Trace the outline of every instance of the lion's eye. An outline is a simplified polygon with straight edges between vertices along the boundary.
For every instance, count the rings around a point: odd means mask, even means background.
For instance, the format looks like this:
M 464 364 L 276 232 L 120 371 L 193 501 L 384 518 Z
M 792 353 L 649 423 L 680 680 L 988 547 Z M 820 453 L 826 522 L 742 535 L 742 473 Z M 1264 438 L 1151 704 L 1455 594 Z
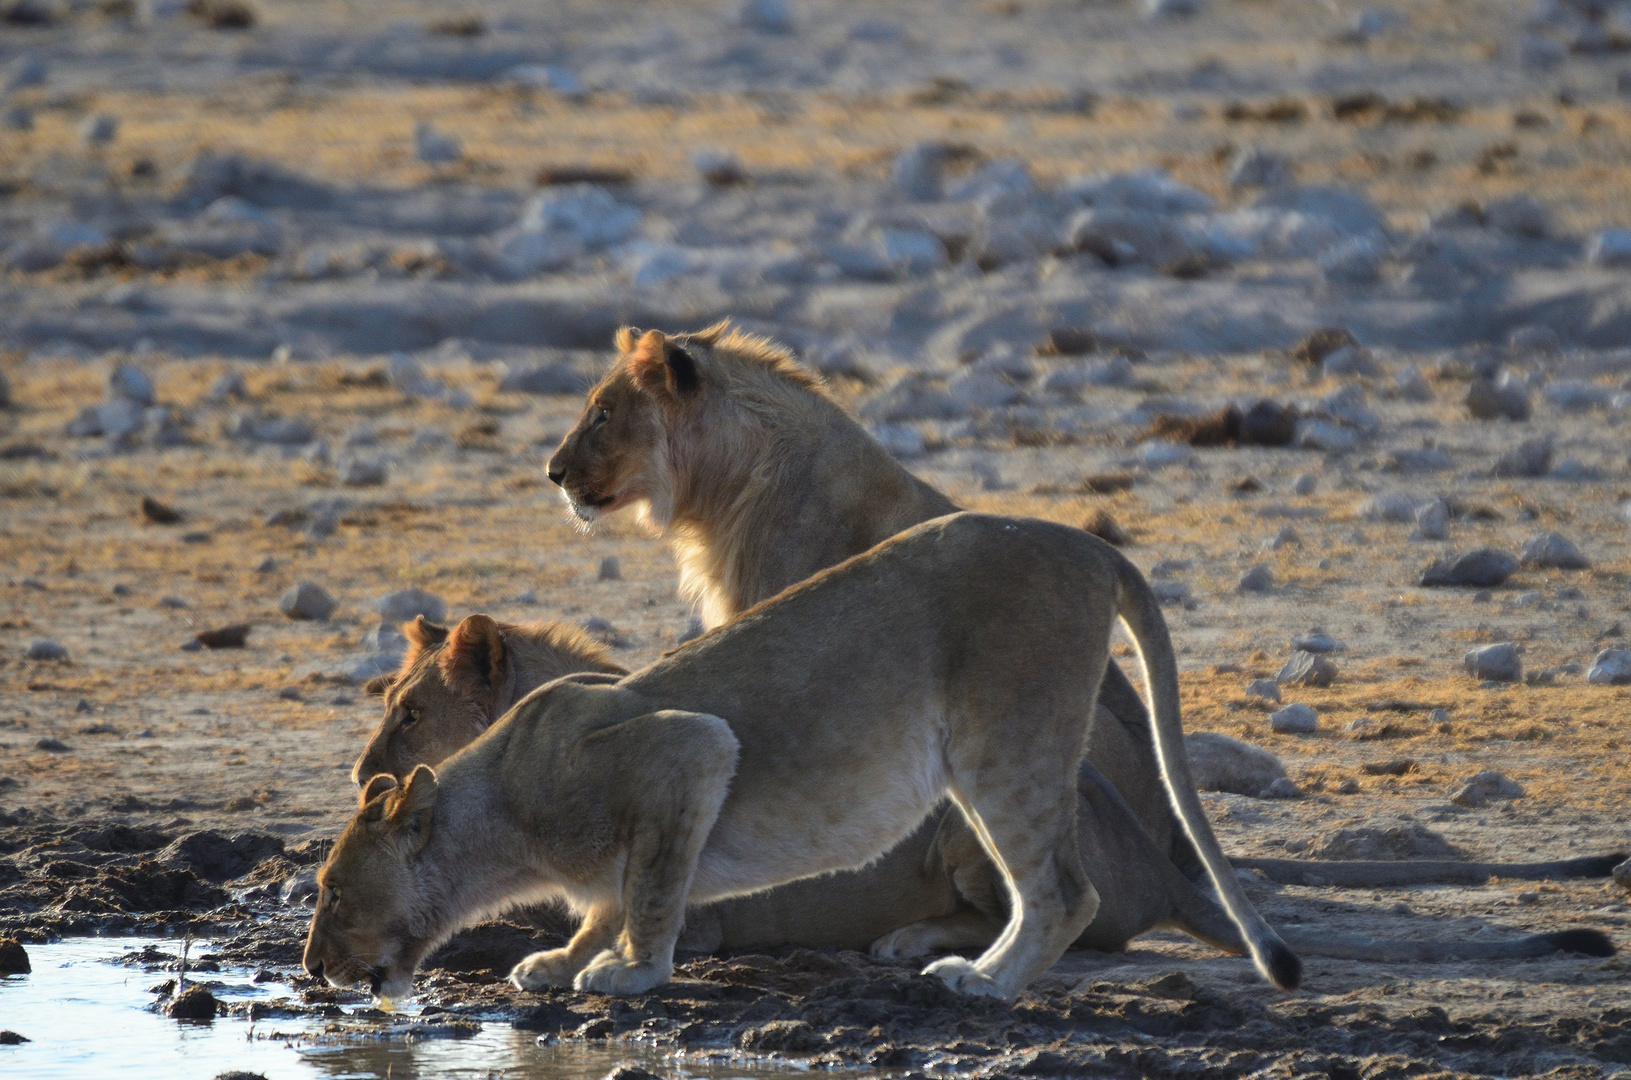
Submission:
M 322 891 L 319 898 L 322 903 L 325 907 L 331 907 L 338 901 L 339 893 L 337 889 L 330 887 L 325 887 Z
M 591 429 L 600 426 L 609 420 L 610 413 L 608 409 L 603 407 L 598 407 L 590 425 Z
M 413 708 L 408 708 L 399 726 L 404 728 L 418 722 L 421 717 L 420 710 Z

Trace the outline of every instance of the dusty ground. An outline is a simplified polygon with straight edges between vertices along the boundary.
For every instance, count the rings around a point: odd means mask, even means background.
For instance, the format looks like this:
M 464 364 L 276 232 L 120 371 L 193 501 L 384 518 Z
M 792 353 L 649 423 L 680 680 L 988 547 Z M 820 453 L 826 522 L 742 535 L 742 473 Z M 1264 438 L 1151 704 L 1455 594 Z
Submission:
M 1584 671 L 1631 624 L 1631 483 L 1620 381 L 1631 374 L 1627 272 L 1584 262 L 1586 234 L 1624 222 L 1631 113 L 1615 87 L 1623 52 L 1567 51 L 1592 25 L 1567 11 L 1540 25 L 1509 3 L 1401 3 L 1409 25 L 1361 44 L 1336 40 L 1357 7 L 1217 0 L 1194 19 L 1146 22 L 1132 5 L 1021 3 L 893 7 L 872 21 L 838 4 L 800 6 L 794 34 L 744 31 L 715 9 L 668 2 L 610 16 L 599 6 L 488 10 L 482 36 L 426 34 L 426 5 L 276 4 L 244 34 L 83 14 L 49 29 L 0 29 L 0 62 L 46 56 L 49 74 L 6 93 L 34 127 L 0 130 L 0 248 L 69 220 L 102 229 L 108 243 L 44 268 L 1 271 L 0 552 L 0 928 L 30 936 L 193 921 L 271 915 L 230 956 L 292 967 L 305 909 L 279 900 L 277 885 L 318 858 L 353 800 L 346 772 L 377 711 L 351 679 L 380 594 L 412 584 L 445 597 L 452 615 L 609 620 L 629 666 L 654 659 L 687 625 L 666 551 L 619 518 L 585 537 L 568 522 L 541 469 L 580 398 L 500 391 L 501 362 L 593 374 L 612 326 L 624 318 L 679 329 L 727 313 L 800 346 L 862 415 L 908 369 L 949 379 L 1000 344 L 1027 362 L 1012 401 L 912 424 L 926 445 L 908 464 L 969 506 L 1078 523 L 1102 508 L 1132 533 L 1131 556 L 1192 597 L 1167 609 L 1182 664 L 1187 726 L 1243 737 L 1280 755 L 1303 799 L 1205 796 L 1227 850 L 1238 855 L 1295 857 L 1344 827 L 1420 825 L 1481 861 L 1592 854 L 1625 849 L 1628 687 L 1586 685 Z M 679 986 L 633 1003 L 513 995 L 491 982 L 533 932 L 493 932 L 425 984 L 437 1007 L 559 1031 L 801 1055 L 934 1072 L 1384 1076 L 1440 1074 L 1601 1076 L 1631 1069 L 1631 995 L 1622 959 L 1380 966 L 1313 960 L 1300 994 L 1271 993 L 1239 962 L 1163 934 L 1118 957 L 1072 956 L 1013 1011 L 949 1000 L 901 971 L 847 955 L 694 961 Z M 958 143 L 953 180 L 1005 155 L 1025 159 L 1045 194 L 1073 174 L 1161 166 L 1232 214 L 1259 196 L 1228 184 L 1231 146 L 1284 152 L 1302 185 L 1351 184 L 1385 222 L 1380 278 L 1356 285 L 1324 276 L 1311 251 L 1266 248 L 1190 276 L 1042 252 L 982 271 L 969 258 L 884 280 L 845 277 L 829 244 L 865 239 L 846 216 L 905 214 L 886 177 L 895 153 L 924 138 Z M 1596 926 L 1627 946 L 1627 894 L 1610 881 L 1352 891 L 1251 885 L 1270 919 L 1416 937 Z M 643 214 L 642 237 L 696 272 L 644 284 L 651 249 L 585 251 L 563 268 L 513 278 L 493 270 L 486 244 L 518 216 L 541 168 L 623 168 L 638 182 L 611 189 Z M 1268 397 L 1309 410 L 1350 385 L 1373 413 L 1348 450 L 1199 448 L 1165 467 L 1138 440 L 1151 418 Z M 1417 587 L 1421 568 L 1446 550 L 1518 546 L 1541 531 L 1563 532 L 1592 562 L 1587 570 L 1523 568 L 1491 593 Z M 1245 686 L 1280 669 L 1291 636 L 1318 626 L 1345 644 L 1332 687 L 1284 691 L 1322 714 L 1316 735 L 1276 735 Z M 156 417 L 129 442 L 64 433 L 125 362 L 150 373 L 181 434 L 155 446 Z M 182 252 L 208 198 L 236 192 L 272 216 L 276 240 L 229 257 L 151 256 L 150 242 Z M 1134 359 L 1129 374 L 1068 400 L 1045 384 L 1079 359 L 1030 354 L 1049 329 L 1067 325 Z M 1531 192 L 1552 215 L 1545 238 L 1423 226 L 1423 213 Z M 1526 423 L 1473 420 L 1461 402 L 1476 364 L 1505 363 L 1533 387 Z M 1346 324 L 1371 351 L 1367 370 L 1327 375 L 1279 351 L 1316 325 Z M 1447 499 L 1449 541 L 1411 541 L 1412 523 L 1376 519 L 1366 501 L 1384 495 Z M 955 199 L 910 210 L 954 251 L 983 244 L 991 214 Z M 1483 688 L 1460 668 L 1469 647 L 1520 642 L 1532 681 Z M 1491 475 L 1497 456 L 1540 434 L 1580 467 L 1526 479 Z M 1523 798 L 1469 810 L 1449 802 L 1460 781 L 1489 767 L 1524 785 Z M 751 182 L 721 189 L 698 183 L 688 157 L 698 144 L 735 150 Z M 519 89 L 495 75 L 526 61 L 566 65 L 586 95 Z M 1452 113 L 1334 115 L 1338 99 L 1370 88 L 1393 102 L 1452 100 Z M 319 582 L 340 601 L 326 622 L 285 620 L 277 597 L 298 581 Z M 314 430 L 290 447 L 235 436 L 240 416 L 304 418 Z M 230 185 L 203 183 L 193 155 L 208 150 L 279 171 Z M 458 162 L 417 161 L 411 133 L 424 120 L 464 140 Z M 389 350 L 407 349 L 444 388 L 426 395 L 386 376 Z M 248 622 L 246 649 L 183 651 L 198 630 Z M 79 123 L 100 111 L 123 120 L 111 145 L 81 146 Z M 1595 406 L 1561 409 L 1544 388 L 1571 378 L 1596 388 Z M 341 484 L 350 457 L 385 461 L 383 485 Z M 784 274 L 728 263 L 741 250 L 799 263 Z M 181 511 L 178 524 L 144 523 L 143 495 Z M 1235 591 L 1252 565 L 1272 569 L 1269 592 Z M 1127 473 L 1131 488 L 1099 496 L 1085 478 Z M 66 647 L 67 661 L 24 658 L 41 637 Z M 224 372 L 243 375 L 242 397 L 209 395 Z M 170 843 L 207 829 L 261 841 Z M 603 557 L 618 557 L 622 580 L 597 579 Z M 1297 541 L 1262 550 L 1288 524 Z

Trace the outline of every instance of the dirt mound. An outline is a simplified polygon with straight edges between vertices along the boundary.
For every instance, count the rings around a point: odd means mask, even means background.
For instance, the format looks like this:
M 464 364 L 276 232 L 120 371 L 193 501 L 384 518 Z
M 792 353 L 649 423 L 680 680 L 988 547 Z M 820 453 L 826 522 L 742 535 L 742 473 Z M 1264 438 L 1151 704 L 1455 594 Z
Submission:
M 1466 852 L 1452 844 L 1441 835 L 1417 823 L 1387 827 L 1365 827 L 1337 829 L 1327 833 L 1319 839 L 1309 853 L 1312 858 L 1335 860 L 1398 861 L 1419 859 L 1430 860 L 1463 860 L 1468 857 Z
M 244 875 L 263 859 L 282 853 L 285 843 L 278 837 L 255 833 L 240 833 L 228 836 L 212 830 L 205 830 L 186 835 L 176 840 L 159 853 L 158 860 L 168 865 L 184 868 L 210 881 L 223 882 Z
M 58 906 L 63 911 L 98 914 L 145 913 L 184 910 L 207 910 L 224 904 L 228 898 L 225 892 L 186 869 L 144 860 L 135 866 L 107 868 L 69 888 Z
M 141 828 L 119 823 L 114 823 L 102 827 L 80 830 L 72 834 L 71 839 L 92 851 L 124 854 L 148 852 L 163 847 L 174 839 L 172 835 L 150 828 Z
M 564 945 L 567 938 L 562 935 L 519 926 L 509 922 L 492 922 L 478 925 L 461 932 L 439 949 L 425 962 L 424 967 L 460 972 L 486 972 L 498 978 L 506 977 L 515 964 L 531 953 Z

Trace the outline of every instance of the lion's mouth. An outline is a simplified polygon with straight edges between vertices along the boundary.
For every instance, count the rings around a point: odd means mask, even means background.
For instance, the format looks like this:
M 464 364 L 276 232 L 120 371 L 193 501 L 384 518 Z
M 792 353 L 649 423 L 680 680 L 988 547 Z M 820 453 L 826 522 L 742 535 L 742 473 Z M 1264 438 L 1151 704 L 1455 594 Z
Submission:
M 562 494 L 572 514 L 585 523 L 594 522 L 600 514 L 618 501 L 615 495 L 600 495 L 593 492 L 585 491 L 574 493 L 563 487 Z

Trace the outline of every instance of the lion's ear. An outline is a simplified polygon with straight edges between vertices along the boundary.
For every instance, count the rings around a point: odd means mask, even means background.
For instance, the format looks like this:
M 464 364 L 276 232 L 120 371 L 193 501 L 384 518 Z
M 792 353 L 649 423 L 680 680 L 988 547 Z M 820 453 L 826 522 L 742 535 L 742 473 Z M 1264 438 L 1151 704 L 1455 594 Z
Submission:
M 438 661 L 445 678 L 452 684 L 491 693 L 497 690 L 503 681 L 506 652 L 502 633 L 494 620 L 485 614 L 477 614 L 466 617 L 454 628 Z
M 629 353 L 629 362 L 637 384 L 648 393 L 677 399 L 695 392 L 700 386 L 700 376 L 694 357 L 675 342 L 654 329 L 641 336 Z
M 395 679 L 395 675 L 378 675 L 366 681 L 363 687 L 365 694 L 372 696 L 383 696 Z
M 449 636 L 449 629 L 426 620 L 423 615 L 417 615 L 412 621 L 402 624 L 401 629 L 405 637 L 412 643 L 422 649 L 441 643 Z
M 397 788 L 396 778 L 389 774 L 376 774 L 366 784 L 359 798 L 362 816 L 365 821 L 377 822 L 383 818 L 386 804 L 386 795 Z
M 414 769 L 401 796 L 397 799 L 390 817 L 403 831 L 410 854 L 417 854 L 429 840 L 433 807 L 439 792 L 439 782 L 431 766 L 421 764 Z

